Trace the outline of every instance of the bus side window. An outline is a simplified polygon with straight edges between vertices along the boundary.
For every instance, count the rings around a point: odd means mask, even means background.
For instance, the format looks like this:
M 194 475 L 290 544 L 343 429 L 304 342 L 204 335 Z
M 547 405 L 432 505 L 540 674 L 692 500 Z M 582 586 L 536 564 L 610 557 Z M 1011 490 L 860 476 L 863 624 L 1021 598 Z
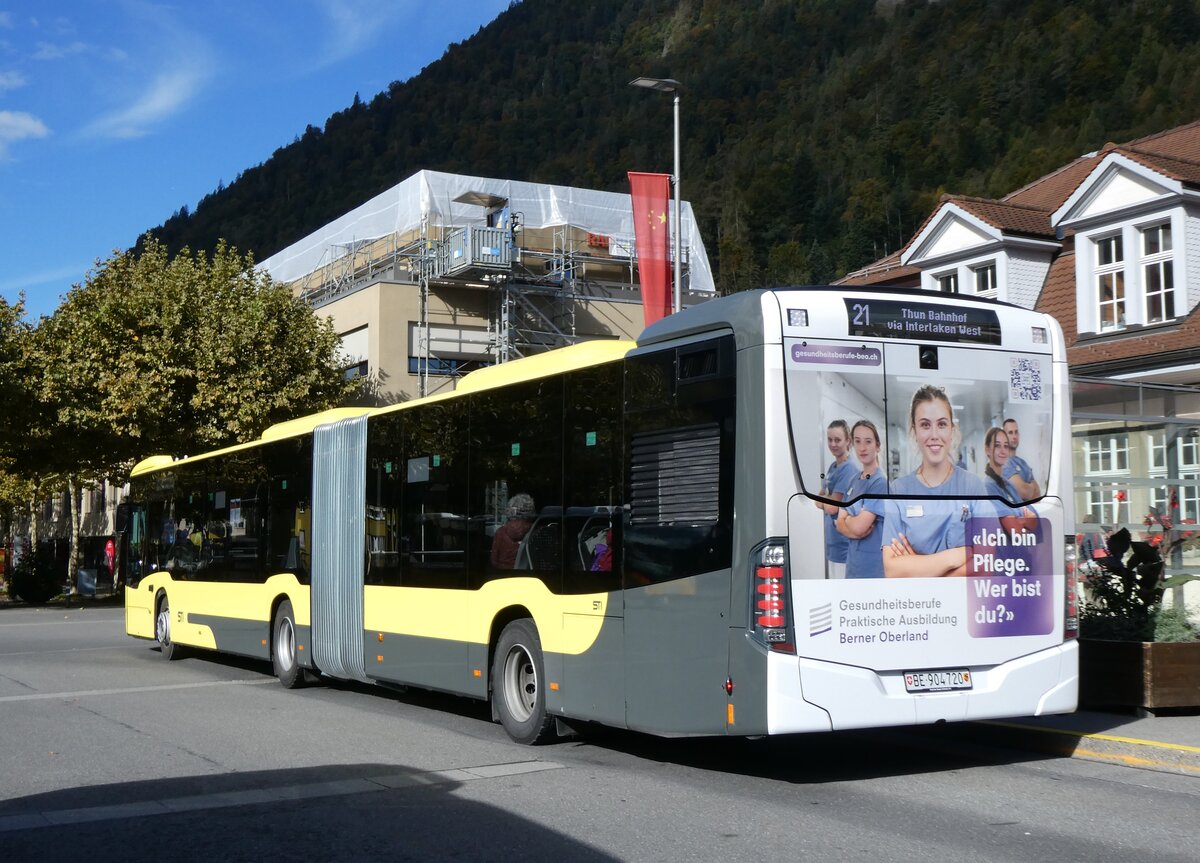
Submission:
M 625 586 L 630 587 L 664 581 L 730 567 L 732 552 L 736 353 L 730 335 L 626 359 L 625 451 L 626 507 L 623 541 Z
M 564 474 L 563 557 L 564 593 L 575 594 L 619 590 L 621 586 L 620 526 L 622 495 L 621 453 L 623 368 L 620 362 L 570 372 L 565 378 L 564 401 L 564 459 L 569 468 Z

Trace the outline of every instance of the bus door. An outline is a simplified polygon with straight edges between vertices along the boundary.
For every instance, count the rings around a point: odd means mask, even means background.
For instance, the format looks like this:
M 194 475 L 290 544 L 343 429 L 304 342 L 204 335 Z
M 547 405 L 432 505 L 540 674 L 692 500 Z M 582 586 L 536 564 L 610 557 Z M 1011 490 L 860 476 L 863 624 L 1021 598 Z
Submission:
M 344 679 L 369 680 L 365 672 L 364 603 L 364 583 L 366 526 L 365 495 L 367 419 L 361 416 L 317 427 L 314 436 L 311 608 L 313 661 L 322 672 Z

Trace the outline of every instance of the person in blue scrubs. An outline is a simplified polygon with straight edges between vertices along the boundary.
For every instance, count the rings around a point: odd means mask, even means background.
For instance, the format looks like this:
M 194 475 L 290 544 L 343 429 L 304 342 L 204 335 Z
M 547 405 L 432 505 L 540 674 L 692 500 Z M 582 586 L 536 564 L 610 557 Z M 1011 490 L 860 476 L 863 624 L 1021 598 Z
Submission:
M 881 550 L 881 538 L 884 519 L 884 500 L 863 497 L 842 509 L 836 520 L 836 528 L 848 541 L 846 578 L 883 578 L 883 571 Z M 888 492 L 886 477 L 879 463 L 881 444 L 878 431 L 871 421 L 859 420 L 851 429 L 851 443 L 862 469 L 854 477 L 847 491 L 847 499 L 871 495 L 882 495 Z
M 1021 496 L 1004 475 L 1005 468 L 1010 459 L 1011 451 L 1008 435 L 1001 427 L 991 427 L 985 435 L 985 453 L 987 460 L 985 471 L 985 486 L 989 494 L 1000 497 L 1008 501 L 1017 501 Z
M 959 437 L 951 403 L 942 388 L 926 385 L 915 391 L 911 404 L 909 430 L 920 454 L 920 464 L 914 473 L 899 478 L 890 485 L 892 493 L 906 499 L 891 499 L 886 502 L 882 543 L 883 570 L 886 578 L 966 576 L 966 522 L 971 515 L 995 516 L 995 507 L 982 499 L 988 494 L 982 479 L 956 466 Z M 928 497 L 935 496 L 961 498 L 951 500 Z
M 1001 423 L 1008 438 L 1010 450 L 1010 456 L 1004 468 L 1003 477 L 1017 493 L 1017 497 L 1024 500 L 1034 500 L 1041 497 L 1040 485 L 1036 480 L 1031 465 L 1017 454 L 1020 441 L 1020 432 L 1019 425 L 1015 419 L 1007 418 Z
M 826 444 L 834 460 L 824 474 L 821 496 L 834 501 L 844 500 L 855 471 L 854 464 L 849 460 L 850 430 L 845 420 L 837 419 L 830 423 L 826 432 Z M 842 507 L 818 501 L 815 505 L 825 513 L 825 541 L 827 565 L 827 578 L 844 578 L 848 551 L 848 540 L 836 530 L 836 519 Z
M 1017 501 L 1022 498 L 1022 494 L 1011 481 L 1005 478 L 1006 467 L 1010 459 L 1012 449 L 1009 443 L 1009 436 L 1003 428 L 993 427 L 985 434 L 985 452 L 987 459 L 985 470 L 985 485 L 988 495 L 1003 498 L 1003 501 L 992 501 L 1004 527 L 1010 530 L 1032 529 L 1032 522 L 1026 521 L 1036 517 L 1034 512 L 1028 507 L 1016 507 L 1008 505 L 1006 501 Z

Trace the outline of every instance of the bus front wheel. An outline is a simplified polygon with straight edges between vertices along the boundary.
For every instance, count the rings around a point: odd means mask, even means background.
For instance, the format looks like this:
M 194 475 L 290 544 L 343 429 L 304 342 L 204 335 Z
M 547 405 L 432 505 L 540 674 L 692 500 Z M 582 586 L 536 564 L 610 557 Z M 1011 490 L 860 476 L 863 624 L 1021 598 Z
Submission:
M 271 656 L 274 673 L 285 688 L 291 689 L 300 686 L 305 679 L 298 661 L 297 646 L 293 608 L 289 599 L 280 604 L 275 613 L 272 630 L 272 646 Z
M 159 646 L 161 658 L 168 661 L 179 658 L 182 650 L 173 642 L 171 635 L 171 625 L 170 610 L 168 600 L 164 593 L 158 603 L 155 621 L 155 639 Z
M 552 736 L 554 726 L 553 717 L 547 715 L 544 682 L 544 666 L 539 637 L 535 626 L 529 618 L 510 622 L 504 629 L 497 643 L 492 666 L 492 696 L 503 727 L 512 739 L 519 743 L 532 744 L 544 742 Z

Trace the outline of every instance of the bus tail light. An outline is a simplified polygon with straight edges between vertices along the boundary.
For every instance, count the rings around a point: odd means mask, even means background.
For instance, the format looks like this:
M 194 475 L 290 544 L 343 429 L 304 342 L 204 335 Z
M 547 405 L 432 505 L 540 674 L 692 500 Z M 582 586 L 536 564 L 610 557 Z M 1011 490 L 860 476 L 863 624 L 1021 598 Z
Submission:
M 790 617 L 789 584 L 786 555 L 786 546 L 781 542 L 773 541 L 765 544 L 754 552 L 751 607 L 752 613 L 752 627 L 755 637 L 773 651 L 795 654 L 795 648 Z
M 1079 625 L 1079 586 L 1078 581 L 1076 544 L 1074 536 L 1068 536 L 1065 542 L 1064 555 L 1065 592 L 1064 597 L 1064 625 L 1063 636 L 1064 640 L 1078 637 Z

